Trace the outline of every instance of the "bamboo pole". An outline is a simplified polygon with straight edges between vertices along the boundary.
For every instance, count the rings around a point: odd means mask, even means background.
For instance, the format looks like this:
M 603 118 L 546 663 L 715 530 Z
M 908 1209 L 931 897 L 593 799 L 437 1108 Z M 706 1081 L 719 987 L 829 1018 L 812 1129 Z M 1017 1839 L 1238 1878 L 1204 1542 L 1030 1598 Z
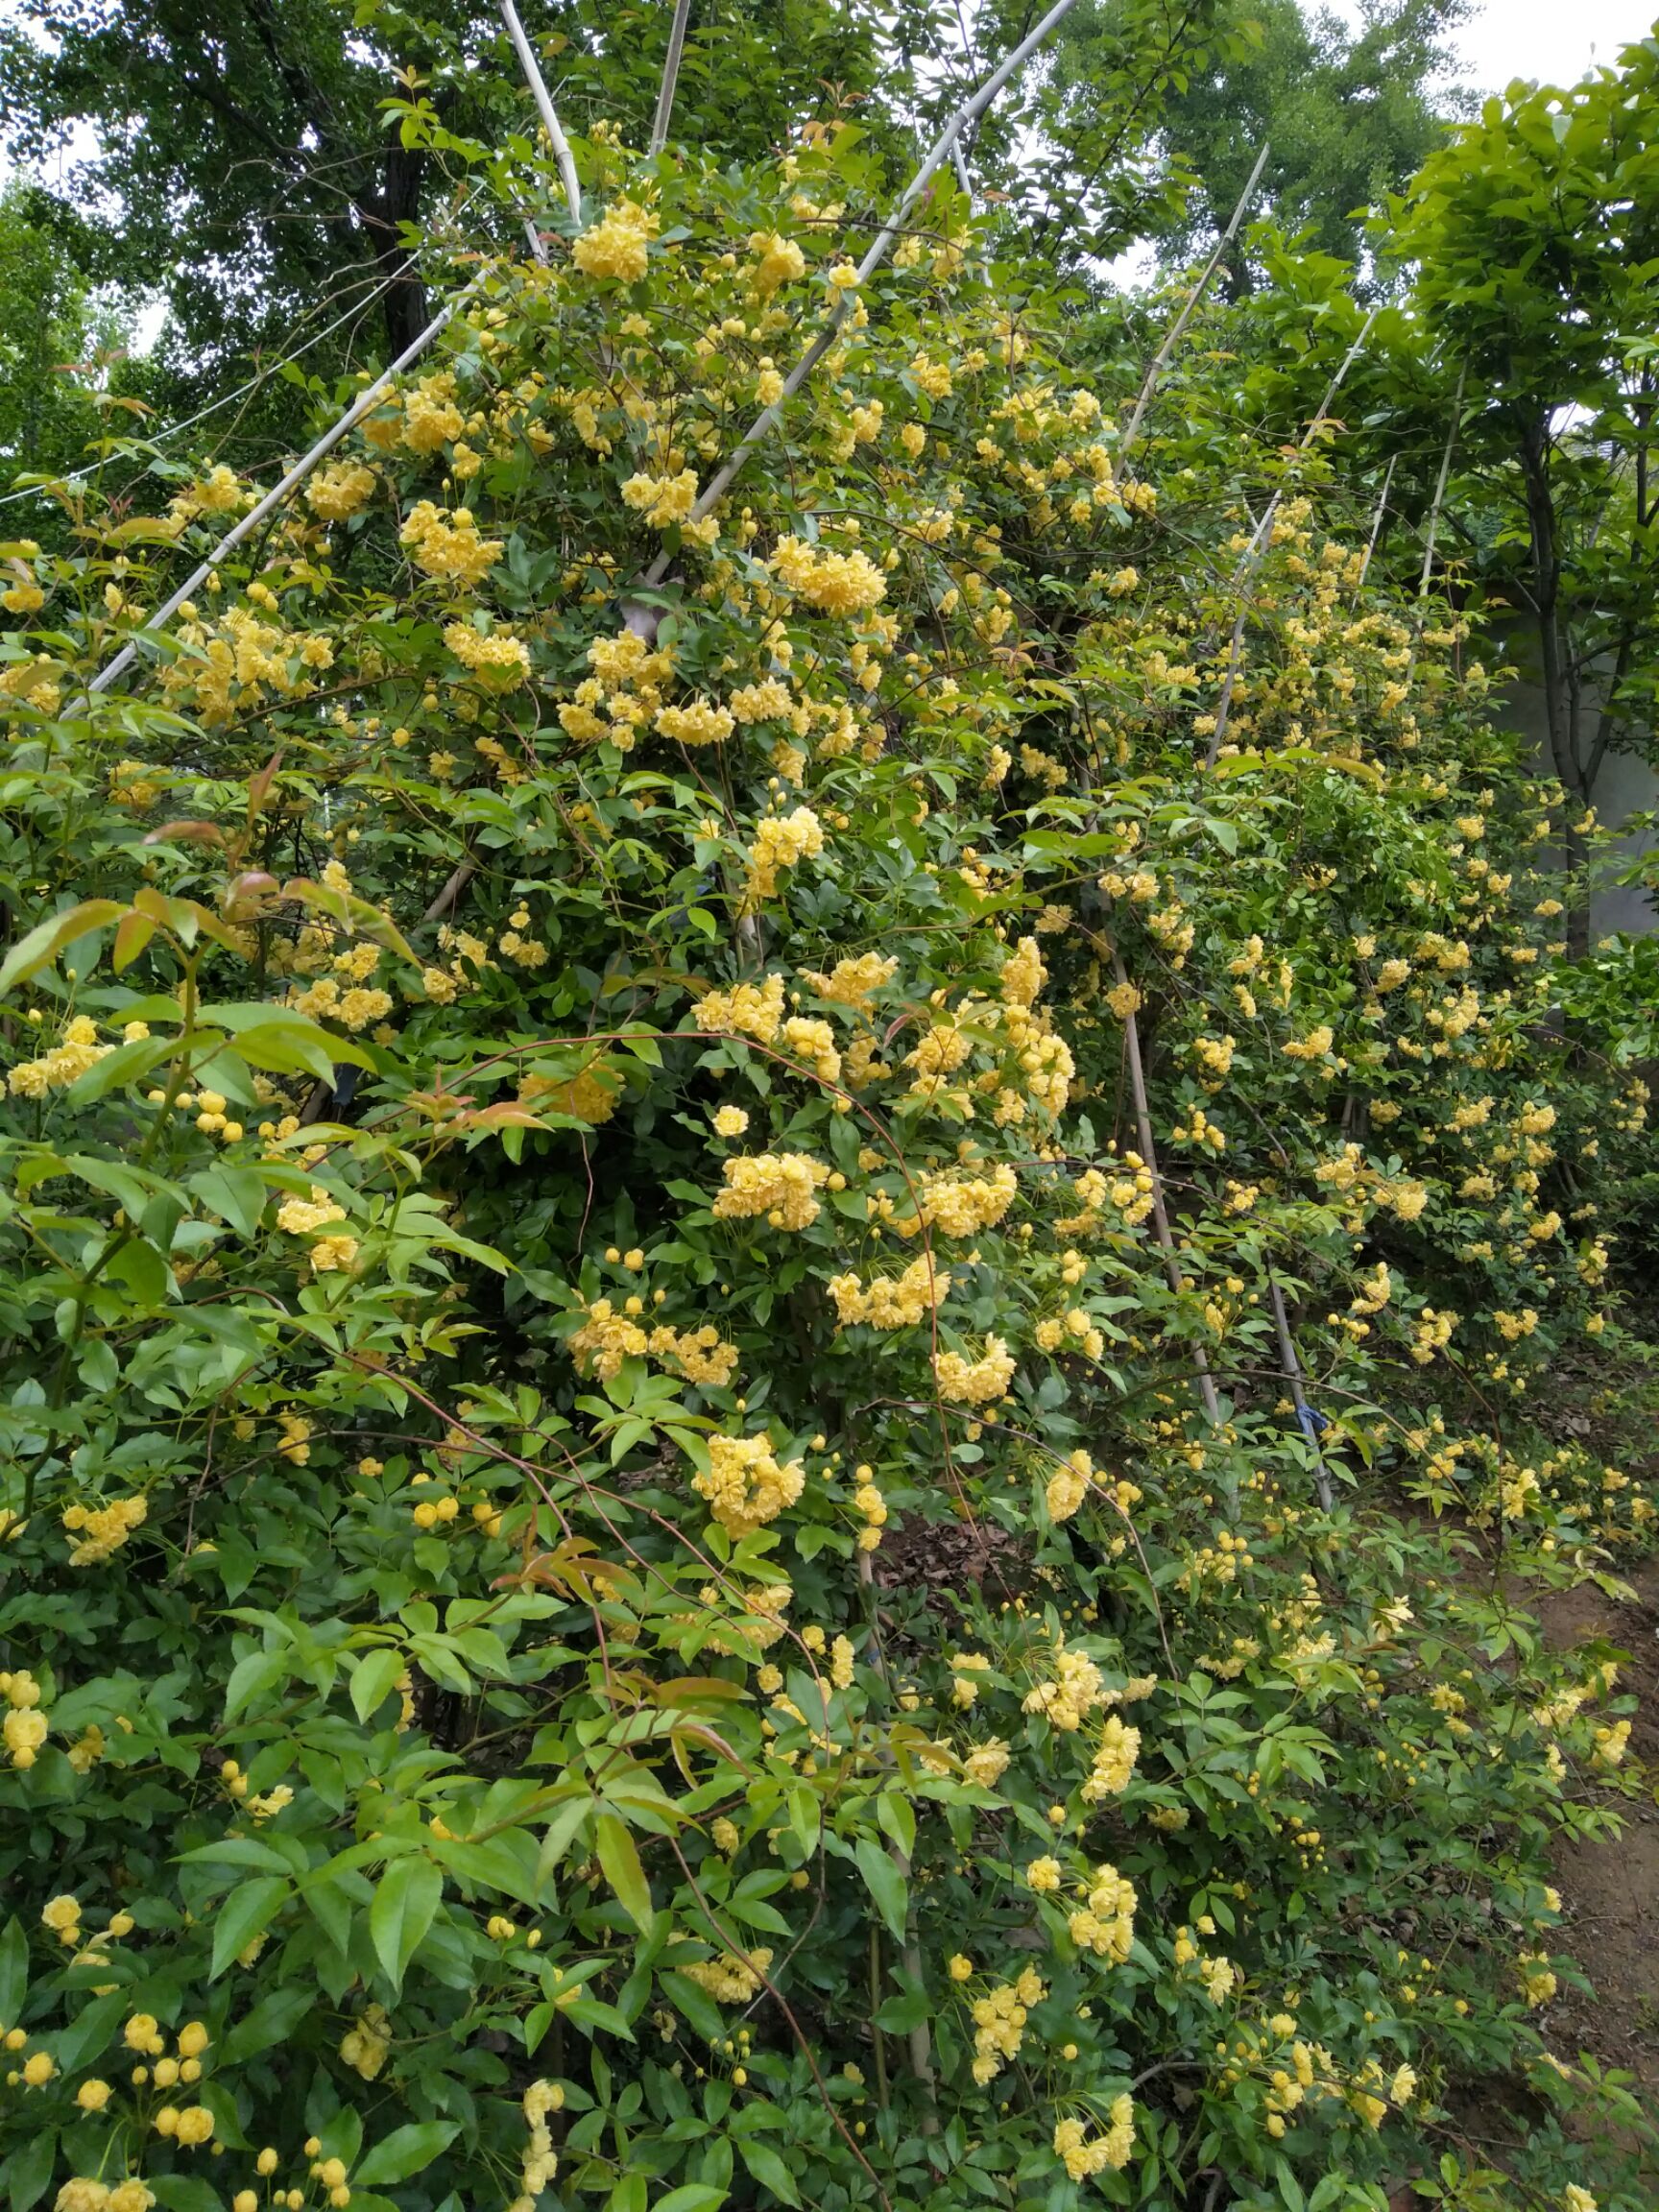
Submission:
M 1215 723 L 1205 757 L 1205 767 L 1213 768 L 1218 758 L 1242 658 L 1244 629 L 1251 603 L 1248 588 L 1271 544 L 1273 525 L 1284 494 L 1283 485 L 1273 494 L 1237 565 L 1230 589 L 1243 595 L 1232 635 L 1228 664 L 1218 701 Z M 1298 453 L 1306 453 L 1327 418 L 1328 412 L 1363 346 L 1380 309 L 1372 308 L 1332 379 L 1299 445 Z
M 1134 445 L 1157 384 L 1184 330 L 1205 296 L 1229 245 L 1234 241 L 1266 163 L 1270 148 L 1264 143 L 1238 204 L 1206 266 L 1149 367 L 1117 452 L 1119 466 Z
M 1171 1291 L 1178 1297 L 1185 1293 L 1187 1283 L 1179 1262 L 1164 1199 L 1162 1175 L 1158 1167 L 1135 1012 L 1130 1012 L 1123 1022 L 1140 1155 L 1151 1177 L 1154 1227 Z M 1195 1342 L 1191 1347 L 1201 1399 L 1208 1418 L 1215 1428 L 1222 1426 L 1221 1411 L 1205 1347 Z M 1130 985 L 1121 954 L 1114 947 L 1112 956 L 1115 983 L 1121 989 Z
M 666 142 L 690 10 L 690 0 L 676 0 L 663 73 L 654 118 L 648 151 L 652 156 L 661 152 Z
M 1468 364 L 1466 356 L 1461 368 L 1454 404 L 1453 417 L 1438 474 L 1429 520 L 1417 595 L 1421 600 L 1428 592 L 1436 542 L 1439 518 L 1444 500 L 1456 441 L 1459 432 Z
M 500 12 L 550 141 L 555 161 L 559 169 L 572 225 L 581 226 L 581 199 L 580 184 L 571 149 L 560 124 L 541 70 L 513 0 L 498 0 Z
M 276 511 L 309 473 L 373 408 L 395 378 L 420 356 L 454 317 L 478 283 L 477 278 L 443 309 L 284 475 L 225 536 L 175 591 L 144 621 L 139 636 L 157 634 L 212 572 Z M 72 714 L 93 695 L 103 692 L 132 664 L 137 654 L 136 640 L 132 638 L 89 685 L 84 698 L 67 711 Z
M 1034 29 L 948 121 L 882 228 L 857 266 L 856 284 L 842 294 L 825 325 L 785 378 L 780 398 L 761 411 L 693 505 L 688 520 L 701 521 L 724 495 L 750 451 L 780 424 L 784 407 L 836 340 L 858 291 L 886 258 L 909 213 L 942 165 L 950 158 L 962 132 L 981 115 L 1013 75 L 1040 48 L 1070 11 L 1075 0 L 1057 0 Z M 666 550 L 654 561 L 639 582 L 644 589 L 660 584 L 672 559 Z
M 1356 598 L 1365 583 L 1370 565 L 1380 539 L 1398 456 L 1392 453 L 1389 458 L 1367 542 L 1356 589 Z
M 1313 1450 L 1316 1488 L 1322 1509 L 1328 1513 L 1333 1509 L 1334 1494 L 1328 1469 L 1313 1424 L 1313 1416 L 1305 1395 L 1300 1361 L 1289 1327 L 1284 1297 L 1277 1277 L 1269 1270 L 1268 1282 L 1283 1369 L 1288 1383 L 1299 1426 Z

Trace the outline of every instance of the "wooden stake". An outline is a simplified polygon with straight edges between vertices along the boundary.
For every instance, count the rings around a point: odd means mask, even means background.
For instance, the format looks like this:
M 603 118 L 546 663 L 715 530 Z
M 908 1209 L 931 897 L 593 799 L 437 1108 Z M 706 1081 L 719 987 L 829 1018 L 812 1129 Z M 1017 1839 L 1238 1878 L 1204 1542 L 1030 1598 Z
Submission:
M 1460 426 L 1461 411 L 1467 374 L 1467 357 L 1460 370 L 1451 423 L 1438 475 L 1428 524 L 1424 556 L 1417 595 L 1420 600 L 1428 592 L 1436 542 L 1438 523 L 1448 483 L 1455 448 Z
M 475 277 L 457 298 L 443 309 L 378 377 L 361 393 L 347 411 L 222 540 L 189 576 L 145 621 L 139 636 L 157 634 L 206 578 L 279 507 L 316 467 L 371 411 L 398 374 L 419 357 L 453 318 L 481 280 Z M 82 709 L 91 697 L 108 689 L 137 657 L 136 639 L 130 641 L 91 682 L 84 698 L 66 710 L 70 716 Z
M 1388 461 L 1356 589 L 1356 597 L 1364 585 L 1375 550 L 1380 538 L 1396 464 L 1398 456 L 1391 454 Z

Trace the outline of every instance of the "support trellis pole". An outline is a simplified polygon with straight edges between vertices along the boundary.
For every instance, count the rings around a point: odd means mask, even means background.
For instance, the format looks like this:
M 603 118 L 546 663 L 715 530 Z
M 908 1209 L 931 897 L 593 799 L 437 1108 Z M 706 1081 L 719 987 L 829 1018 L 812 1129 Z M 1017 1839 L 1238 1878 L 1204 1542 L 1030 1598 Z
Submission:
M 144 621 L 139 636 L 150 636 L 159 632 L 214 570 L 276 512 L 325 456 L 371 413 L 394 380 L 423 352 L 461 308 L 478 282 L 476 278 L 454 301 L 445 306 L 398 356 L 357 397 L 352 404 L 265 495 L 225 536 L 175 591 Z M 87 686 L 86 698 L 105 691 L 134 661 L 139 647 L 132 638 Z
M 1170 1289 L 1177 1298 L 1184 1295 L 1188 1284 L 1181 1268 L 1164 1197 L 1163 1180 L 1155 1148 L 1136 1013 L 1130 1010 L 1123 1022 L 1140 1155 L 1150 1176 L 1154 1226 Z M 1220 1406 L 1205 1347 L 1195 1342 L 1191 1346 L 1199 1391 L 1207 1417 L 1215 1429 L 1223 1425 Z M 1120 952 L 1114 946 L 1112 955 L 1115 982 L 1121 992 L 1132 988 Z
M 661 152 L 666 142 L 690 11 L 690 0 L 676 0 L 663 72 L 647 152 L 654 156 Z
M 1034 29 L 950 118 L 882 228 L 857 266 L 857 284 L 841 297 L 825 325 L 787 375 L 780 398 L 761 411 L 694 504 L 688 519 L 700 522 L 724 495 L 751 450 L 781 423 L 783 408 L 835 342 L 851 310 L 851 301 L 888 255 L 908 215 L 942 165 L 951 158 L 961 133 L 984 112 L 1006 84 L 1042 46 L 1070 11 L 1075 0 L 1057 0 Z M 644 589 L 661 582 L 672 557 L 664 551 L 639 580 Z
M 1196 283 L 1163 342 L 1148 370 L 1117 451 L 1119 466 L 1133 446 L 1161 375 L 1191 317 L 1201 303 L 1229 247 L 1235 239 L 1266 163 L 1270 148 L 1264 143 L 1229 222 Z
M 1284 493 L 1283 485 L 1273 494 L 1235 570 L 1231 589 L 1241 596 L 1231 638 L 1228 662 L 1205 761 L 1206 768 L 1213 768 L 1218 758 L 1241 661 L 1244 630 L 1253 600 L 1250 589 L 1256 572 L 1271 544 L 1273 526 Z M 1379 310 L 1373 307 L 1338 367 L 1297 449 L 1305 454 L 1321 428 L 1340 388 L 1362 349 Z
M 572 151 L 561 126 L 541 72 L 513 0 L 499 0 L 499 11 L 547 134 L 560 174 L 572 225 L 581 225 L 581 189 Z

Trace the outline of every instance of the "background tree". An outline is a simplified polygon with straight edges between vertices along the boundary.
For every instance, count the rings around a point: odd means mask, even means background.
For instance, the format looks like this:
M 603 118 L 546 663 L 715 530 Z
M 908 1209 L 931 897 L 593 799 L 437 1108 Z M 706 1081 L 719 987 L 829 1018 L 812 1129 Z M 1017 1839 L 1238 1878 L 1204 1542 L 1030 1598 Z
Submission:
M 1659 259 L 1659 135 L 1652 100 L 1659 57 L 1647 42 L 1567 92 L 1529 86 L 1517 101 L 1495 99 L 1426 165 L 1407 195 L 1391 203 L 1385 244 L 1393 259 L 1411 268 L 1414 320 L 1433 336 L 1445 423 L 1463 391 L 1446 537 L 1483 597 L 1520 614 L 1545 704 L 1551 766 L 1573 803 L 1564 836 L 1575 869 L 1586 857 L 1578 810 L 1591 805 L 1609 750 L 1654 751 L 1653 701 L 1659 694 L 1659 615 L 1652 593 L 1656 510 L 1650 462 L 1654 382 L 1650 344 Z M 1587 943 L 1588 912 L 1580 901 L 1573 917 L 1579 944 Z
M 87 226 L 66 204 L 17 177 L 0 194 L 0 469 L 49 470 L 75 466 L 103 426 L 97 399 L 126 337 L 128 320 L 114 299 L 96 297 L 84 272 L 91 249 Z
M 81 125 L 95 132 L 98 151 L 71 171 L 73 197 L 110 210 L 98 271 L 159 285 L 169 298 L 179 354 L 216 357 L 274 342 L 301 307 L 381 292 L 370 312 L 377 345 L 397 352 L 426 321 L 425 289 L 408 252 L 445 186 L 443 156 L 406 138 L 382 103 L 417 84 L 449 132 L 499 137 L 525 122 L 522 84 L 494 9 L 447 0 L 417 10 L 373 0 L 349 12 L 324 0 L 21 0 L 17 27 L 0 36 L 0 103 L 8 147 L 20 158 L 37 157 Z M 873 20 L 854 8 L 707 0 L 690 31 L 681 83 L 679 124 L 689 139 L 730 158 L 761 152 L 807 116 L 866 98 L 879 74 Z M 668 12 L 644 5 L 609 12 L 578 3 L 561 11 L 527 7 L 528 30 L 544 44 L 571 129 L 601 113 L 627 132 L 641 132 L 660 76 Z
M 1154 233 L 1164 252 L 1178 261 L 1205 249 L 1224 228 L 1264 143 L 1272 147 L 1258 206 L 1319 250 L 1358 261 L 1364 246 L 1364 211 L 1389 190 L 1401 188 L 1442 136 L 1445 117 L 1466 111 L 1468 96 L 1444 82 L 1456 60 L 1448 36 L 1470 13 L 1470 0 L 1362 0 L 1358 28 L 1351 28 L 1329 8 L 1309 13 L 1294 0 L 1221 0 L 1212 11 L 1208 44 L 1189 54 L 1185 70 L 1172 80 L 1164 108 L 1161 140 L 1164 156 L 1193 180 L 1190 194 Z M 1080 104 L 1087 103 L 1102 47 L 1120 36 L 1121 0 L 1094 0 L 1071 16 L 1062 38 L 1056 70 Z M 1226 255 L 1226 279 L 1235 298 L 1249 290 L 1253 276 L 1242 238 Z

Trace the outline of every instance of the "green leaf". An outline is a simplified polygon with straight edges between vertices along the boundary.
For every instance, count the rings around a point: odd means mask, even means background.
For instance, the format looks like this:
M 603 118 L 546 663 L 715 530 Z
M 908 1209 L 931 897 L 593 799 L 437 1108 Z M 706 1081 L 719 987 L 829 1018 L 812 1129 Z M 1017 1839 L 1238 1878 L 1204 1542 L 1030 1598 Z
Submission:
M 377 1885 L 369 1913 L 370 1931 L 377 1957 L 395 1991 L 399 1989 L 408 1964 L 430 1927 L 442 1898 L 444 1882 L 441 1870 L 425 1856 L 412 1855 L 394 1860 Z
M 406 1663 L 403 1653 L 397 1647 L 381 1647 L 370 1651 L 358 1662 L 350 1682 L 351 1702 L 359 1719 L 366 1723 L 393 1692 L 405 1671 Z
M 728 2190 L 704 2183 L 685 2183 L 657 2200 L 652 2212 L 717 2212 L 729 2195 Z
M 875 2024 L 887 2032 L 904 2033 L 930 2018 L 932 2010 L 932 1999 L 924 1987 L 912 1986 L 885 2001 L 875 2015 Z
M 288 1646 L 272 1650 L 260 1649 L 245 1655 L 232 1669 L 227 1684 L 224 1722 L 228 1725 L 279 1681 L 285 1679 L 292 1668 L 293 1650 Z
M 217 1165 L 189 1178 L 185 1187 L 244 1238 L 252 1239 L 257 1232 L 268 1193 L 263 1178 L 252 1169 Z
M 147 2176 L 147 2183 L 160 2203 L 168 2208 L 168 2212 L 223 2212 L 223 2201 L 210 2183 L 199 2176 L 179 2173 L 160 2175 L 150 2172 Z
M 330 1085 L 335 1079 L 334 1052 L 341 1043 L 317 1026 L 307 1025 L 309 1035 L 274 1022 L 254 1024 L 237 1034 L 234 1049 L 249 1066 L 279 1073 L 306 1072 Z M 337 1057 L 362 1065 L 364 1057 L 356 1050 L 340 1051 Z
M 788 2169 L 779 2152 L 767 2145 L 748 2137 L 738 2137 L 737 2142 L 738 2152 L 753 2178 L 787 2205 L 798 2207 L 801 2201 Z
M 86 901 L 36 926 L 12 950 L 0 967 L 0 995 L 16 983 L 45 967 L 60 948 L 117 920 L 124 910 L 119 902 L 108 900 Z
M 855 1844 L 854 1855 L 859 1870 L 887 1927 L 897 1939 L 902 1940 L 905 1934 L 908 1898 L 908 1883 L 885 1849 L 872 1838 L 861 1838 Z
M 19 2024 L 29 1982 L 29 1947 L 27 1934 L 20 1917 L 12 1915 L 0 1938 L 0 2026 L 9 2029 Z
M 60 2071 L 70 2075 L 90 2059 L 102 2054 L 129 2008 L 129 2000 L 125 1993 L 117 1991 L 99 1998 L 84 2006 L 59 2036 L 56 2055 Z
M 315 1990 L 304 1982 L 286 1984 L 255 2005 L 215 2046 L 215 2062 L 221 2067 L 230 2067 L 286 2039 L 316 2002 Z
M 877 1801 L 876 1809 L 878 1824 L 908 1861 L 913 1858 L 916 1835 L 916 1815 L 909 1798 L 891 1789 L 883 1791 Z
M 209 1979 L 217 1979 L 268 1925 L 292 1893 L 289 1881 L 271 1876 L 253 1878 L 232 1889 L 216 1911 Z
M 228 1835 L 212 1843 L 197 1847 L 179 1855 L 179 1863 L 222 1863 L 254 1867 L 286 1875 L 294 1871 L 291 1862 L 270 1844 L 256 1838 Z
M 643 1932 L 650 1928 L 654 1912 L 650 1890 L 633 1838 L 623 1821 L 613 1814 L 601 1814 L 595 1823 L 595 1847 L 600 1865 L 612 1888 L 629 1915 Z
M 54 2129 L 42 2128 L 27 2136 L 0 2169 L 0 2177 L 9 2191 L 12 2212 L 27 2212 L 44 2194 L 52 2177 L 57 2157 L 58 2136 Z
M 460 2130 L 456 2123 L 431 2121 L 406 2125 L 393 2131 L 365 2153 L 351 2174 L 351 2185 L 373 2186 L 398 2183 L 426 2168 L 449 2144 Z
M 724 2017 L 714 2000 L 687 1976 L 675 1970 L 667 1969 L 659 1972 L 658 1981 L 665 1998 L 685 2019 L 695 2032 L 709 2043 L 716 2043 L 727 2033 Z

